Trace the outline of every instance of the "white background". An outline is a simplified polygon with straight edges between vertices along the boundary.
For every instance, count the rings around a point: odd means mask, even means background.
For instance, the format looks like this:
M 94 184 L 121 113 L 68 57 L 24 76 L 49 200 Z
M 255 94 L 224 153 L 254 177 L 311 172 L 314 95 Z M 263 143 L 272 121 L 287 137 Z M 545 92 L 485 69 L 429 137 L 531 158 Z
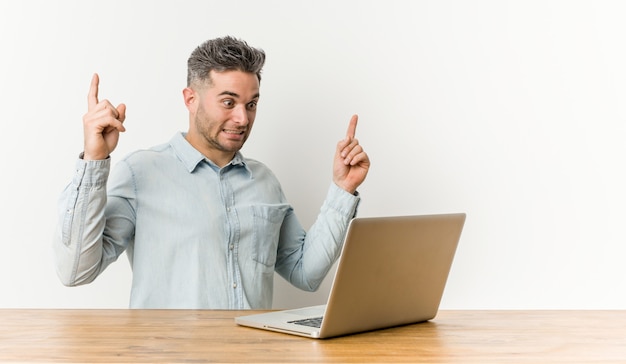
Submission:
M 336 142 L 343 137 L 351 114 L 360 114 L 357 136 L 373 160 L 369 177 L 360 189 L 363 198 L 359 216 L 467 212 L 467 220 L 441 308 L 533 309 L 540 308 L 626 309 L 625 183 L 626 121 L 626 1 L 242 1 L 0 1 L 1 208 L 0 229 L 0 307 L 127 307 L 131 274 L 125 255 L 89 286 L 64 288 L 56 277 L 51 254 L 58 195 L 71 178 L 76 157 L 82 149 L 82 119 L 91 75 L 97 71 L 101 77 L 100 97 L 128 104 L 126 127 L 113 161 L 131 151 L 164 142 L 188 124 L 181 91 L 185 85 L 187 55 L 207 38 L 228 35 L 239 37 L 267 52 L 260 107 L 252 136 L 242 152 L 269 165 L 280 178 L 284 189 L 305 227 L 312 224 L 331 179 L 331 161 Z M 328 292 L 329 278 L 318 293 L 301 293 L 277 278 L 275 308 L 324 302 Z

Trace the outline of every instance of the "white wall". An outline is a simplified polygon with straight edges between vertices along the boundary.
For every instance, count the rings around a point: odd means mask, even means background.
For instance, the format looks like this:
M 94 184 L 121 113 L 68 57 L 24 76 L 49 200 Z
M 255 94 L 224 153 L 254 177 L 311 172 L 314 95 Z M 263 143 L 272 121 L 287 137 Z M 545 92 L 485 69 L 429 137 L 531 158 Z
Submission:
M 92 72 L 101 73 L 100 97 L 128 104 L 127 129 L 113 158 L 168 140 L 174 132 L 187 128 L 187 117 L 181 95 L 186 75 L 186 59 L 195 46 L 207 39 L 231 33 L 268 52 L 260 108 L 252 138 L 242 152 L 267 163 L 278 175 L 302 222 L 308 226 L 316 215 L 330 181 L 331 160 L 336 141 L 343 136 L 351 113 L 361 114 L 357 135 L 374 163 L 363 187 L 360 216 L 467 212 L 468 218 L 441 308 L 626 308 L 625 167 L 626 145 L 626 3 L 619 1 L 217 1 L 0 1 L 0 98 L 2 127 L 0 197 L 2 204 L 0 266 L 0 307 L 127 307 L 130 277 L 127 259 L 121 259 L 89 286 L 65 289 L 57 280 L 52 263 L 51 240 L 56 221 L 56 198 L 71 176 L 75 159 L 82 146 L 81 117 L 86 110 L 86 96 Z M 315 294 L 300 293 L 277 278 L 276 308 L 325 301 L 329 281 Z

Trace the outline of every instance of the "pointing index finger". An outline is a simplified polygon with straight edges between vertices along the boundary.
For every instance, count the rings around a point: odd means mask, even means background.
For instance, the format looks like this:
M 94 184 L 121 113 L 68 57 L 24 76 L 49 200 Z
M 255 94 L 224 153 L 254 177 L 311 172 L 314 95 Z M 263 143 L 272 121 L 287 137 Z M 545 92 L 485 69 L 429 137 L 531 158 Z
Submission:
M 346 136 L 347 139 L 351 140 L 355 138 L 356 128 L 358 120 L 358 115 L 354 114 L 356 115 L 353 115 L 349 123 L 349 124 Z
M 95 73 L 92 78 L 90 87 L 88 95 L 88 109 L 90 110 L 94 108 L 98 103 L 98 95 L 99 77 L 97 73 Z

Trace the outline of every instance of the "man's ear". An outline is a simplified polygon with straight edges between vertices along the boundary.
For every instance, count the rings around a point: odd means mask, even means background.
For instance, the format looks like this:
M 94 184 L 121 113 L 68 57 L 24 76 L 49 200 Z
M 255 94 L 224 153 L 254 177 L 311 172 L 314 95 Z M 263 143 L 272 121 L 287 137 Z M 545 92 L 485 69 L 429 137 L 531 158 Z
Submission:
M 190 112 L 195 113 L 195 112 L 197 108 L 198 100 L 198 96 L 196 92 L 196 91 L 189 87 L 187 87 L 183 89 L 183 96 L 185 104 L 189 111 Z

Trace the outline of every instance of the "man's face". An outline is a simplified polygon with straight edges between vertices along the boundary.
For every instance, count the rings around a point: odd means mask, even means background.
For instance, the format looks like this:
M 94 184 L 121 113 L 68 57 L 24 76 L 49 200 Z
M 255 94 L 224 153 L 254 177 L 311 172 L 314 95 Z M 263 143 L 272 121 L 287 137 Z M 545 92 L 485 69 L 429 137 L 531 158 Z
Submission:
M 193 146 L 214 162 L 220 166 L 227 164 L 232 158 L 236 152 L 240 150 L 250 134 L 251 129 L 256 115 L 256 109 L 259 98 L 259 80 L 255 74 L 239 71 L 211 72 L 210 76 L 212 81 L 211 85 L 200 88 L 196 87 L 191 91 L 185 90 L 185 98 L 190 114 L 190 126 L 187 138 Z

